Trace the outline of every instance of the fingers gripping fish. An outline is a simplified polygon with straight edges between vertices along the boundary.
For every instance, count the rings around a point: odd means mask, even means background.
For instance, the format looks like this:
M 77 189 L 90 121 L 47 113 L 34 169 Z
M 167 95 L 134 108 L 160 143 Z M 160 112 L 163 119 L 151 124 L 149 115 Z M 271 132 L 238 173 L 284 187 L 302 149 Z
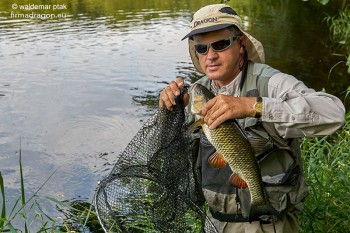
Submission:
M 208 161 L 210 165 L 217 168 L 225 166 L 227 162 L 234 173 L 230 178 L 229 182 L 236 187 L 244 189 L 248 188 L 251 195 L 251 204 L 248 218 L 250 222 L 258 217 L 262 215 L 274 215 L 278 217 L 281 215 L 269 204 L 264 191 L 259 166 L 256 159 L 254 150 L 236 120 L 226 121 L 216 128 L 211 130 L 204 122 L 203 117 L 199 117 L 201 118 L 193 124 L 189 130 L 193 131 L 200 126 L 209 141 L 216 149 L 216 153 L 211 156 Z M 194 84 L 190 91 L 191 99 L 191 112 L 199 116 L 202 109 L 205 103 L 215 96 L 206 88 L 199 84 Z

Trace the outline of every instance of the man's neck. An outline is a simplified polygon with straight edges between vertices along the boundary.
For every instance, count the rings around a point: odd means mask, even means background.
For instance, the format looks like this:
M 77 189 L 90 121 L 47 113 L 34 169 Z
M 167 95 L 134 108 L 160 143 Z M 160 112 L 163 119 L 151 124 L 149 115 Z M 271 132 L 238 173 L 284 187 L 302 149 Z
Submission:
M 213 81 L 215 82 L 215 86 L 216 84 L 219 88 L 223 88 L 221 87 L 228 85 L 234 81 L 239 75 L 241 71 L 239 68 L 234 74 L 231 79 L 220 81 L 221 80 L 217 80 Z
M 241 78 L 241 72 L 230 82 L 224 82 L 225 85 L 218 85 L 218 81 L 216 80 L 213 81 L 211 85 L 212 85 L 212 90 L 215 95 L 223 93 L 230 95 L 238 95 L 239 89 L 239 85 Z M 222 84 L 223 84 L 223 82 L 219 83 Z

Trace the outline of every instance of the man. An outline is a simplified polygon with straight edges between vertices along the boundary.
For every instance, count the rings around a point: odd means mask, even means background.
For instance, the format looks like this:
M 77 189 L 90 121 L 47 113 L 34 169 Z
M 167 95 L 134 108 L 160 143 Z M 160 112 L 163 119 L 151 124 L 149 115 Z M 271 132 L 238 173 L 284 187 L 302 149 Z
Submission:
M 256 154 L 268 199 L 273 208 L 281 214 L 279 219 L 269 216 L 263 216 L 252 220 L 247 218 L 249 211 L 249 192 L 230 185 L 227 181 L 232 172 L 229 167 L 219 168 L 214 168 L 208 165 L 208 158 L 215 152 L 215 148 L 208 142 L 203 133 L 199 134 L 198 166 L 201 174 L 201 183 L 204 196 L 210 208 L 208 214 L 219 232 L 230 232 L 241 233 L 279 232 L 283 233 L 299 231 L 297 215 L 303 208 L 303 203 L 308 193 L 303 171 L 299 142 L 298 138 L 327 135 L 336 131 L 344 122 L 345 109 L 341 101 L 334 96 L 308 88 L 303 83 L 292 76 L 280 72 L 264 64 L 264 51 L 260 42 L 243 30 L 243 26 L 240 18 L 230 6 L 223 4 L 207 5 L 196 12 L 191 23 L 191 30 L 184 38 L 188 38 L 190 55 L 197 70 L 206 75 L 197 82 L 205 86 L 215 94 L 215 98 L 208 101 L 201 113 L 210 129 L 214 129 L 224 122 L 230 119 L 237 119 L 252 144 L 259 145 L 254 147 Z M 175 96 L 179 95 L 184 83 L 183 79 L 177 78 L 160 93 L 160 107 L 165 106 L 171 110 L 175 102 Z M 190 109 L 191 100 L 185 95 L 185 102 L 189 103 L 186 109 Z

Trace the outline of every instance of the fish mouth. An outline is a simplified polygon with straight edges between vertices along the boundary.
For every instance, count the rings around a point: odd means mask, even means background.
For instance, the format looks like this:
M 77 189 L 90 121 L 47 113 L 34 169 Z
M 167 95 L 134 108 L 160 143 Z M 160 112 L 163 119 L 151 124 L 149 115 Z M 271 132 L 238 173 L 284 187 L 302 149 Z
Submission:
M 209 100 L 215 97 L 215 96 L 209 89 L 202 85 L 198 83 L 194 83 L 196 84 L 193 84 L 192 90 L 193 90 L 191 94 L 194 96 L 202 95 L 206 100 Z

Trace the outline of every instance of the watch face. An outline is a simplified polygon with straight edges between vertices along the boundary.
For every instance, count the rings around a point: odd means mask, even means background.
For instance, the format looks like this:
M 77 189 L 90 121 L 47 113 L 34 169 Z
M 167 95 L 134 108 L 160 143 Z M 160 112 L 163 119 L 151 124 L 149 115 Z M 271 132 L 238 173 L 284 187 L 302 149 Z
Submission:
M 261 102 L 257 102 L 255 106 L 255 110 L 256 112 L 261 114 L 262 112 L 262 103 Z
M 255 111 L 255 116 L 256 118 L 260 118 L 262 114 L 262 102 L 259 101 L 257 102 L 253 105 L 253 107 Z

